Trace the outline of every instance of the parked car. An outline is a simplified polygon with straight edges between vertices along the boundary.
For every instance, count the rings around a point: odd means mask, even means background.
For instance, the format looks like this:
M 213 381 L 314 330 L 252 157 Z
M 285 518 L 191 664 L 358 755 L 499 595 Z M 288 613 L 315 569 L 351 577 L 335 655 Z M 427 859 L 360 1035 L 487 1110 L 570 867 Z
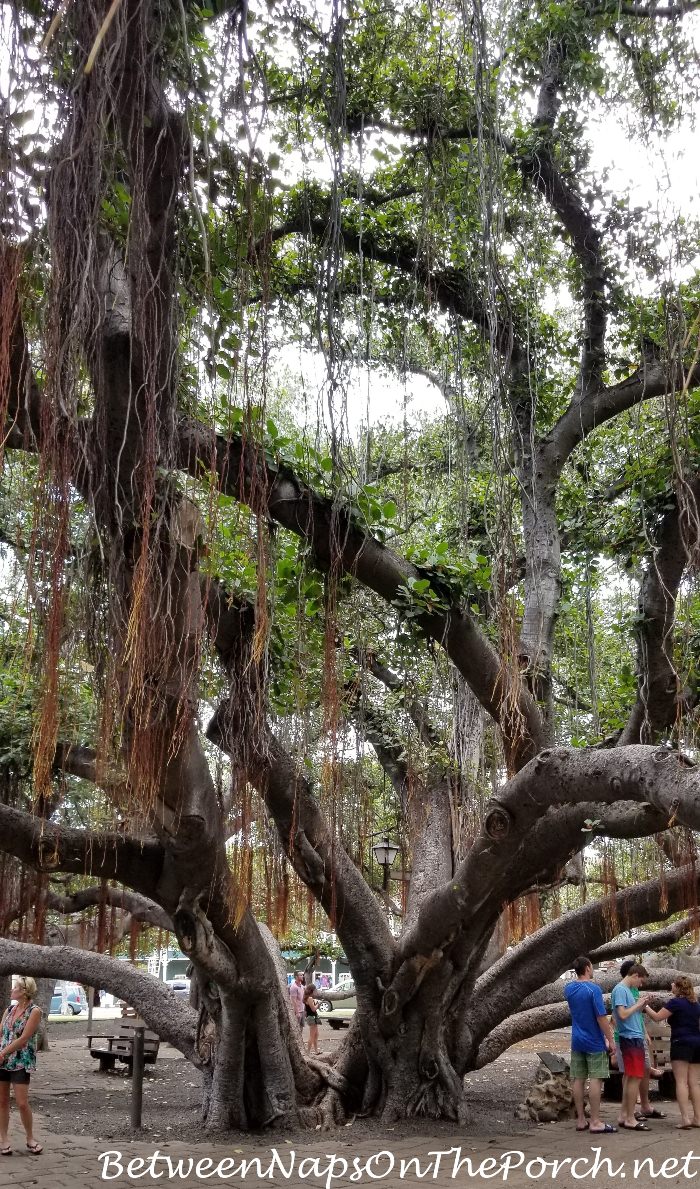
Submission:
M 83 1011 L 87 1011 L 88 1005 L 84 989 L 76 984 L 70 984 L 66 986 L 66 994 L 67 1006 L 70 1014 L 75 1015 L 79 1014 Z M 53 995 L 51 999 L 50 1010 L 50 1014 L 60 1014 L 62 1010 L 63 999 L 62 988 L 62 984 L 58 983 L 55 986 Z
M 319 1020 L 326 1022 L 335 1030 L 348 1026 L 356 1010 L 357 1004 L 354 980 L 346 979 L 331 988 L 333 992 L 343 991 L 348 997 L 341 1000 L 330 1002 L 321 998 L 322 992 L 318 990 L 315 996 L 319 1004 Z
M 190 992 L 190 979 L 186 977 L 182 977 L 166 980 L 166 984 L 176 997 L 187 999 L 189 1002 Z

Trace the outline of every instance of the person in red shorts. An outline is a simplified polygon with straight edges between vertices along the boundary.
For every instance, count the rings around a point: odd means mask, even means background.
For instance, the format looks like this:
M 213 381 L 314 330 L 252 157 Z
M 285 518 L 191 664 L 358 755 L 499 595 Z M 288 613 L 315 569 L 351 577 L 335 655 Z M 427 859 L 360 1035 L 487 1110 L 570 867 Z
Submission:
M 621 1128 L 639 1131 L 651 1130 L 644 1120 L 639 1120 L 634 1116 L 640 1083 L 645 1074 L 645 1037 L 643 1015 L 650 997 L 642 995 L 635 999 L 633 991 L 638 991 L 644 979 L 648 978 L 648 973 L 643 966 L 636 964 L 631 966 L 626 975 L 614 988 L 611 999 L 615 1027 L 619 1037 L 619 1046 L 623 1063 L 623 1098 L 618 1124 Z

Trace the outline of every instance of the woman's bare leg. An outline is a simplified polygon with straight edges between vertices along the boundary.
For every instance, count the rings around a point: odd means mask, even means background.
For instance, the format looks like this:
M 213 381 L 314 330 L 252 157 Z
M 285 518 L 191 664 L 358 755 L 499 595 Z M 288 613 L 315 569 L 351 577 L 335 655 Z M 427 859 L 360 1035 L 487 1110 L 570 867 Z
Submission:
M 692 1122 L 689 1093 L 689 1062 L 673 1060 L 671 1064 L 675 1079 L 676 1087 L 676 1099 L 679 1107 L 681 1118 L 680 1127 L 689 1126 Z

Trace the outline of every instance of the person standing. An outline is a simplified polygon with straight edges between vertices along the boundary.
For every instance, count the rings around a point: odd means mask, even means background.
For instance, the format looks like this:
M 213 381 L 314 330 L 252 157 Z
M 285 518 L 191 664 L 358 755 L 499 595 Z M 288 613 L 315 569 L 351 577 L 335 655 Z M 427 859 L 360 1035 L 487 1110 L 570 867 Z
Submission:
M 314 1053 L 319 1054 L 318 1037 L 318 1029 L 319 1023 L 317 1011 L 318 1011 L 318 1004 L 314 997 L 314 987 L 310 986 L 305 989 L 304 998 L 305 1015 L 306 1021 L 309 1027 L 309 1037 L 307 1045 L 307 1050 L 310 1054 Z
M 305 1017 L 304 994 L 304 974 L 300 971 L 296 971 L 292 982 L 289 988 L 289 994 L 296 1020 L 301 1030 L 303 1030 Z
M 36 1069 L 36 1051 L 37 1035 L 42 1013 L 33 1001 L 38 986 L 32 978 L 15 976 L 12 981 L 12 1004 L 3 1015 L 0 1024 L 0 1156 L 12 1156 L 12 1150 L 8 1137 L 10 1113 L 10 1086 L 14 1087 L 14 1096 L 25 1131 L 27 1152 L 38 1156 L 44 1149 L 36 1141 L 33 1134 L 33 1115 L 27 1098 L 31 1072 Z
M 649 1096 L 651 1076 L 659 1077 L 662 1071 L 651 1066 L 650 1048 L 648 1034 L 644 1023 L 644 1044 L 645 1056 L 644 1075 L 640 1082 L 639 1091 L 639 1110 L 635 1110 L 635 1116 L 637 1120 L 653 1119 L 660 1120 L 666 1118 L 666 1113 L 652 1106 Z M 614 1034 L 616 1059 L 619 1072 L 623 1073 L 623 1060 L 619 1044 L 619 1033 L 615 1029 Z M 634 959 L 627 959 L 620 965 L 620 978 L 624 979 L 632 967 L 636 964 Z M 632 986 L 631 992 L 636 1002 L 639 997 L 639 990 Z
M 645 1075 L 645 1035 L 643 1014 L 648 1004 L 648 996 L 639 994 L 639 988 L 649 974 L 642 965 L 633 964 L 625 976 L 613 989 L 611 1000 L 614 1020 L 619 1039 L 619 1050 L 622 1062 L 623 1092 L 621 1111 L 618 1123 L 621 1128 L 638 1131 L 650 1131 L 644 1119 L 637 1119 L 635 1113 L 638 1093 L 641 1081 Z
M 647 1005 L 647 1013 L 656 1021 L 669 1020 L 671 1029 L 670 1057 L 676 1088 L 676 1097 L 681 1117 L 679 1129 L 700 1128 L 700 1009 L 691 980 L 685 976 L 679 975 L 674 980 L 671 987 L 673 997 L 657 1012 Z
M 609 1075 L 608 1051 L 612 1051 L 613 1043 L 612 1032 L 600 988 L 593 981 L 593 969 L 589 957 L 579 956 L 572 965 L 577 979 L 565 985 L 564 992 L 572 1018 L 571 1062 L 570 1073 L 573 1083 L 573 1094 L 577 1115 L 577 1131 L 589 1131 L 593 1134 L 614 1133 L 617 1129 L 600 1118 L 602 1083 Z M 586 1121 L 584 1109 L 586 1080 L 589 1086 L 590 1121 Z

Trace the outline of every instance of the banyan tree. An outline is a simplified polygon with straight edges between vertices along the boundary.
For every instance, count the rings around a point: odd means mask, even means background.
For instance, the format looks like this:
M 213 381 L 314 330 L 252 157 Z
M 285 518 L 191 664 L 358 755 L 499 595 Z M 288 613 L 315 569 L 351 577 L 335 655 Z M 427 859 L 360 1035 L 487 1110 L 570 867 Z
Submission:
M 0 400 L 1 438 L 0 971 L 76 977 L 122 996 L 203 1071 L 205 1125 L 211 1129 L 339 1120 L 345 1114 L 465 1116 L 464 1074 L 492 1060 L 517 1039 L 565 1021 L 558 979 L 579 952 L 615 955 L 672 941 L 696 928 L 700 791 L 696 756 L 700 550 L 698 231 L 683 153 L 694 169 L 700 17 L 689 0 L 446 0 L 436 3 L 323 0 L 10 0 L 0 6 Z M 313 945 L 320 930 L 334 932 L 355 976 L 359 1009 L 332 1062 L 307 1057 L 290 1016 L 276 939 L 295 931 Z M 193 965 L 192 1005 L 114 954 L 142 930 L 173 934 Z M 386 831 L 401 853 L 391 873 L 378 867 L 371 848 Z

